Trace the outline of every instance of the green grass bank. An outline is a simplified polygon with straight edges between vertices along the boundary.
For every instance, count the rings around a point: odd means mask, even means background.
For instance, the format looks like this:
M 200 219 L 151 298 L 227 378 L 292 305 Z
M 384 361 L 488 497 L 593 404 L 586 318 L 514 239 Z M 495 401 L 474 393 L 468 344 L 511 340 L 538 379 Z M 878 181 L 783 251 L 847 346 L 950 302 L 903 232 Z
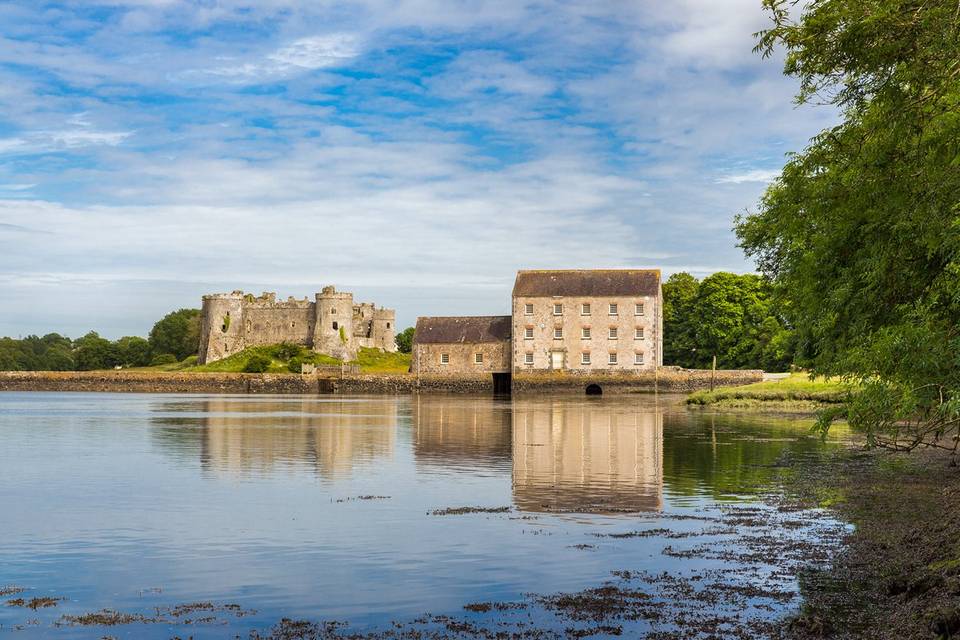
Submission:
M 686 401 L 689 406 L 714 406 L 720 408 L 734 408 L 753 409 L 757 408 L 794 409 L 800 410 L 815 409 L 824 405 L 842 403 L 855 387 L 838 379 L 818 378 L 811 379 L 807 373 L 792 373 L 788 377 L 740 386 L 719 387 L 712 391 L 706 390 L 697 391 L 689 395 Z

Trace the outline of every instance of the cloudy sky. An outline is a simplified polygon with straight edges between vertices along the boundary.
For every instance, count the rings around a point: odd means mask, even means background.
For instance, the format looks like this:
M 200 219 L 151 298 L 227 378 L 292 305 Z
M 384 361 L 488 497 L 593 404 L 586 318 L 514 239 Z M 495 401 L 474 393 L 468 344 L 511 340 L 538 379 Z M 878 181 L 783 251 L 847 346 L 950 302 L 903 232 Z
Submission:
M 59 331 L 73 337 L 95 328 L 104 335 L 145 334 L 154 320 L 173 308 L 199 305 L 201 293 L 242 289 L 303 297 L 328 283 L 397 310 L 400 325 L 411 324 L 417 315 L 507 313 L 513 274 L 519 268 L 660 267 L 666 272 L 751 271 L 730 230 L 734 214 L 751 208 L 788 151 L 799 149 L 833 118 L 827 110 L 794 107 L 795 82 L 781 76 L 781 62 L 752 54 L 753 34 L 767 23 L 758 0 L 539 0 L 89 0 L 78 2 L 20 0 L 0 6 L 0 336 Z

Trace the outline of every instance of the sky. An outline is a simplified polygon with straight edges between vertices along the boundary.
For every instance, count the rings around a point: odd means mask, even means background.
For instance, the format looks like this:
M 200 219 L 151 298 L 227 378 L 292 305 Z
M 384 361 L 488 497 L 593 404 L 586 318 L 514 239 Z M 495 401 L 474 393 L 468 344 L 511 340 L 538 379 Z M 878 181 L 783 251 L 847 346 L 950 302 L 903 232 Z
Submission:
M 397 309 L 398 326 L 412 325 L 418 315 L 509 314 L 511 284 L 517 269 L 648 267 L 703 276 L 719 270 L 753 271 L 731 231 L 734 215 L 751 210 L 786 158 L 836 118 L 828 109 L 795 106 L 796 80 L 782 76 L 782 53 L 765 60 L 753 52 L 754 33 L 768 24 L 759 0 L 539 0 L 93 0 L 62 2 L 32 0 L 0 3 L 0 335 L 18 336 L 56 331 L 74 337 L 93 329 L 108 337 L 146 334 L 156 320 L 175 308 L 200 306 L 201 294 L 239 289 L 303 298 L 331 283 L 362 300 Z

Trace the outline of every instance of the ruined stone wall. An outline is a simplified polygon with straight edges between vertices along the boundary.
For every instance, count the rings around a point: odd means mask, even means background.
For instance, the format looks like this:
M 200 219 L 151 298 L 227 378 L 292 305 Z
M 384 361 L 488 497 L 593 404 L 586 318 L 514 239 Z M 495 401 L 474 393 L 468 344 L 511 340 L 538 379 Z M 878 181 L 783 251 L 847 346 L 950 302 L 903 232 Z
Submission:
M 412 363 L 413 371 L 423 374 L 458 375 L 501 373 L 510 372 L 510 341 L 496 343 L 444 344 L 426 343 L 414 345 Z M 448 363 L 443 365 L 442 354 L 448 354 Z M 481 354 L 482 362 L 476 363 L 476 354 Z
M 259 304 L 253 303 L 244 305 L 243 311 L 244 337 L 247 346 L 287 342 L 312 347 L 315 318 L 315 305 L 307 301 L 297 301 L 292 303 Z
M 662 358 L 662 326 L 660 300 L 657 296 L 638 296 L 634 297 L 516 297 L 512 301 L 513 333 L 512 359 L 514 372 L 555 370 L 591 372 L 598 371 L 647 372 L 655 370 Z M 582 364 L 583 353 L 590 353 L 590 364 Z M 617 363 L 610 364 L 610 353 L 617 354 Z M 526 358 L 527 353 L 533 354 L 533 364 L 527 364 Z M 554 309 L 554 304 L 562 304 L 562 310 L 558 315 Z M 559 354 L 559 367 L 555 367 L 554 352 Z M 616 314 L 610 312 L 610 303 L 616 304 Z M 643 306 L 642 313 L 637 313 L 636 306 L 640 302 Z M 589 305 L 589 313 L 584 313 L 583 304 Z M 636 354 L 642 354 L 642 363 L 638 363 Z M 589 337 L 585 337 L 583 329 L 589 329 Z M 611 337 L 611 329 L 615 329 L 617 337 Z M 532 305 L 532 312 L 528 313 L 527 304 Z M 528 337 L 528 329 L 532 329 L 532 337 Z M 637 330 L 642 329 L 642 337 L 638 336 Z

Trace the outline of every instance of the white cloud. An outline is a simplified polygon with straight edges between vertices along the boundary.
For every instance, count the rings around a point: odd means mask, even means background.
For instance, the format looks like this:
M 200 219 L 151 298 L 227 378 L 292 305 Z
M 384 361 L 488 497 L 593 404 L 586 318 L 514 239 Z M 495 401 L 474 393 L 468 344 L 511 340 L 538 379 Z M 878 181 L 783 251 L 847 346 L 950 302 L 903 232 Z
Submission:
M 767 170 L 757 169 L 738 174 L 731 174 L 719 177 L 714 182 L 718 184 L 739 184 L 751 182 L 757 182 L 766 183 L 770 182 L 779 176 L 781 170 Z

